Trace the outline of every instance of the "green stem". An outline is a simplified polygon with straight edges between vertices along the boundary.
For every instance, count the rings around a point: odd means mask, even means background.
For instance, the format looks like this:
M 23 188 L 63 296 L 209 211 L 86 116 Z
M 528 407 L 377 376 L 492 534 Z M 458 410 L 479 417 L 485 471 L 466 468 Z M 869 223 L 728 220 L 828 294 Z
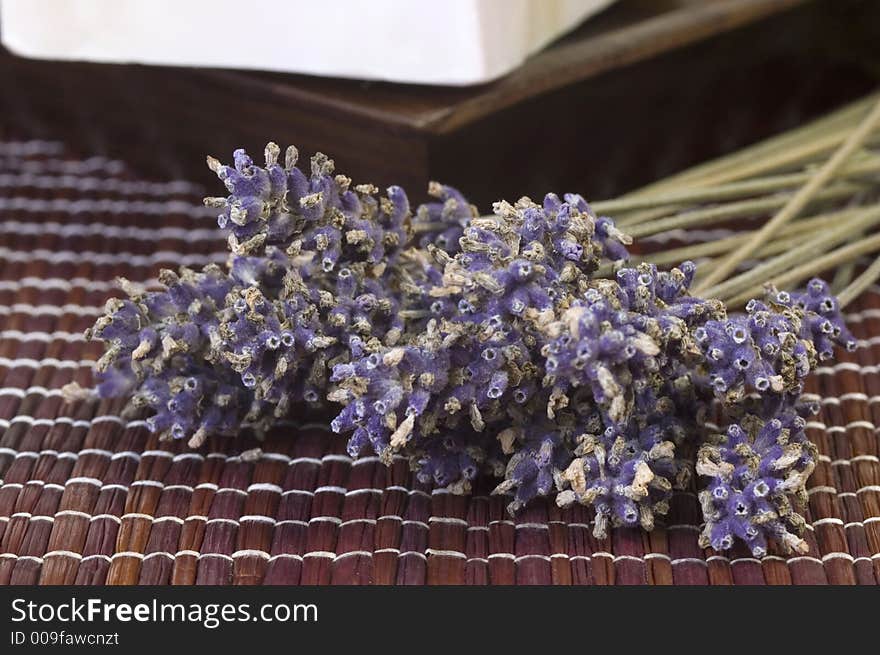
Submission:
M 766 280 L 798 262 L 808 260 L 828 251 L 828 249 L 853 237 L 855 233 L 880 223 L 880 205 L 875 205 L 859 214 L 857 218 L 841 222 L 834 228 L 822 231 L 798 246 L 715 286 L 697 285 L 697 294 L 724 299 L 730 297 L 762 280 Z M 753 242 L 752 237 L 746 243 Z
M 685 189 L 732 182 L 756 174 L 755 162 L 766 162 L 760 165 L 760 170 L 778 172 L 798 161 L 808 162 L 832 149 L 844 140 L 852 123 L 859 120 L 878 96 L 875 94 L 852 103 L 834 112 L 805 125 L 689 169 L 624 195 L 620 199 L 626 199 Z M 650 208 L 622 216 L 618 214 L 615 218 L 618 226 L 632 226 L 663 217 L 671 211 L 682 207 Z M 818 144 L 803 150 L 804 144 Z
M 398 315 L 402 318 L 407 320 L 414 319 L 418 319 L 425 318 L 431 315 L 431 312 L 427 310 L 399 310 Z
M 880 257 L 877 257 L 865 270 L 862 274 L 858 277 L 842 291 L 838 294 L 838 298 L 841 308 L 843 308 L 859 296 L 880 278 Z
M 837 295 L 843 291 L 852 281 L 855 275 L 857 261 L 851 261 L 839 266 L 834 275 L 831 285 L 832 292 Z M 861 231 L 853 235 L 853 240 L 865 237 L 865 232 Z
M 590 203 L 596 214 L 618 215 L 624 212 L 652 208 L 657 208 L 667 205 L 687 205 L 705 202 L 718 202 L 758 195 L 763 195 L 801 185 L 810 180 L 813 175 L 813 171 L 804 171 L 795 173 L 778 175 L 716 186 L 689 188 L 664 193 Z M 880 158 L 873 156 L 865 156 L 858 161 L 851 163 L 835 173 L 834 177 L 842 178 L 880 172 Z M 620 225 L 633 225 L 638 223 L 630 221 L 621 221 Z
M 880 233 L 867 238 L 837 249 L 821 257 L 817 258 L 773 279 L 768 283 L 780 288 L 789 288 L 805 278 L 833 268 L 866 254 L 880 250 Z M 756 285 L 726 301 L 729 308 L 741 306 L 750 299 L 761 295 L 764 285 Z
M 415 222 L 410 226 L 414 234 L 419 234 L 431 232 L 439 232 L 453 226 L 452 224 L 443 222 Z
M 798 215 L 810 202 L 820 189 L 826 185 L 854 152 L 860 148 L 869 135 L 880 123 L 880 101 L 877 101 L 869 113 L 850 134 L 829 160 L 816 172 L 804 186 L 799 189 L 777 213 L 745 242 L 710 271 L 709 275 L 696 287 L 695 292 L 700 293 L 723 280 L 734 271 L 747 256 L 763 243 L 769 240 L 780 228 Z
M 641 224 L 649 221 L 680 213 L 688 209 L 688 205 L 668 205 L 619 214 L 615 214 L 615 222 L 621 227 L 628 227 Z M 702 187 L 696 186 L 687 186 L 676 190 L 695 190 Z M 808 168 L 815 163 L 815 157 L 804 161 Z M 771 169 L 766 172 L 780 172 Z M 729 182 L 732 184 L 738 184 L 741 182 Z M 820 158 L 819 163 L 823 163 Z M 755 178 L 759 180 L 764 178 Z
M 644 261 L 658 265 L 675 264 L 685 261 L 729 252 L 749 237 L 750 232 L 745 232 L 725 238 L 635 257 L 635 262 Z M 794 235 L 807 235 L 820 229 L 830 227 L 856 213 L 859 209 L 847 209 L 823 214 L 812 217 L 800 219 L 788 225 L 780 232 L 780 236 L 790 237 Z M 773 246 L 772 242 L 758 253 L 762 255 L 769 251 Z
M 754 216 L 776 210 L 784 205 L 793 195 L 789 193 L 736 202 L 710 208 L 693 210 L 685 213 L 660 219 L 626 229 L 627 234 L 635 238 L 675 229 L 720 223 L 730 219 Z M 853 196 L 861 187 L 846 183 L 841 183 L 819 192 L 812 198 L 811 202 L 830 200 L 837 200 Z
M 727 181 L 742 179 L 742 170 L 747 170 L 753 162 L 783 153 L 798 145 L 835 133 L 841 141 L 840 133 L 866 113 L 880 95 L 872 94 L 805 125 L 716 159 L 696 166 L 632 192 L 625 197 L 633 196 L 691 186 L 705 185 L 706 181 L 723 175 Z

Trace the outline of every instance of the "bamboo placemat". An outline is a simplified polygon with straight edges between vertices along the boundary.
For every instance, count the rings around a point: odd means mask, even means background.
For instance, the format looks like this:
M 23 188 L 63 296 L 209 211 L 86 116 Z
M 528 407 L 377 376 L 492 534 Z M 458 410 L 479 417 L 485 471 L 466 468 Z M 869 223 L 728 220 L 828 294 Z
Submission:
M 822 455 L 810 483 L 806 556 L 753 559 L 742 549 L 723 556 L 697 546 L 700 512 L 694 492 L 677 493 L 664 526 L 649 534 L 638 530 L 617 530 L 601 542 L 591 537 L 590 514 L 578 507 L 562 511 L 550 502 L 534 503 L 513 520 L 505 511 L 506 499 L 488 496 L 492 481 L 486 481 L 470 496 L 457 496 L 416 483 L 403 460 L 386 469 L 374 456 L 355 460 L 345 455 L 344 443 L 313 417 L 296 418 L 260 443 L 248 438 L 210 440 L 199 452 L 156 440 L 138 417 L 120 418 L 121 403 L 104 401 L 65 403 L 59 389 L 71 380 L 90 386 L 90 366 L 102 348 L 81 338 L 115 288 L 116 275 L 139 281 L 153 280 L 159 268 L 225 260 L 226 247 L 209 211 L 201 205 L 202 189 L 186 182 L 150 183 L 135 179 L 122 163 L 101 158 L 76 159 L 59 143 L 36 141 L 0 141 L 0 584 L 436 584 L 876 584 L 880 578 L 880 339 L 880 288 L 874 287 L 850 306 L 850 327 L 861 343 L 854 353 L 839 352 L 834 365 L 818 369 L 807 390 L 821 401 L 822 410 L 807 429 Z M 661 243 L 681 243 L 682 233 L 652 237 Z M 721 237 L 717 230 L 687 238 Z

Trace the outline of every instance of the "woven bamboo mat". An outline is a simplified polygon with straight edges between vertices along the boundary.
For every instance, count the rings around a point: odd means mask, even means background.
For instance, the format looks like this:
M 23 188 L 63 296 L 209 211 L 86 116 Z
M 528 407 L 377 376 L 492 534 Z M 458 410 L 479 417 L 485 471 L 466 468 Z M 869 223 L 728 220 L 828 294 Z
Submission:
M 89 386 L 91 364 L 102 348 L 81 338 L 115 288 L 111 280 L 121 275 L 135 281 L 153 280 L 159 268 L 225 260 L 225 244 L 200 201 L 202 190 L 186 182 L 148 183 L 135 179 L 122 163 L 99 158 L 74 159 L 61 144 L 40 141 L 0 142 L 0 584 L 394 584 L 457 583 L 476 584 L 876 584 L 880 577 L 880 374 L 880 289 L 874 287 L 853 305 L 850 323 L 861 347 L 813 375 L 808 391 L 821 399 L 822 411 L 808 427 L 822 455 L 810 483 L 808 555 L 789 558 L 772 555 L 759 561 L 738 550 L 724 556 L 697 547 L 699 508 L 694 492 L 677 493 L 665 525 L 651 533 L 619 529 L 603 542 L 591 537 L 590 514 L 579 508 L 561 511 L 551 503 L 535 503 L 513 520 L 504 512 L 505 499 L 490 497 L 491 480 L 465 498 L 415 483 L 403 460 L 386 469 L 374 456 L 354 461 L 344 454 L 344 442 L 307 417 L 281 427 L 262 444 L 248 439 L 213 439 L 197 452 L 155 440 L 141 420 L 120 418 L 120 402 L 64 403 L 59 389 L 72 379 Z M 258 445 L 263 453 L 257 460 L 239 454 Z M 682 235 L 665 235 L 659 241 L 681 239 Z

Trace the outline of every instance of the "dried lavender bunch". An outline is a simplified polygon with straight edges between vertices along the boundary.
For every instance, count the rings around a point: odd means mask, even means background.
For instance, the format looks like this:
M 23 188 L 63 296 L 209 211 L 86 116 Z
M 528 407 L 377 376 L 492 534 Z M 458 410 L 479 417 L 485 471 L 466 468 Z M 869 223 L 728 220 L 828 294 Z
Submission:
M 706 480 L 701 497 L 706 523 L 701 543 L 723 550 L 742 538 L 758 557 L 774 542 L 797 551 L 803 519 L 797 512 L 816 453 L 802 431 L 809 408 L 798 403 L 806 375 L 837 346 L 855 345 L 825 282 L 814 280 L 796 294 L 769 289 L 766 298 L 750 302 L 744 313 L 728 315 L 721 301 L 696 297 L 689 291 L 696 270 L 690 261 L 664 272 L 649 264 L 620 268 L 612 278 L 599 273 L 626 260 L 630 239 L 575 194 L 496 203 L 493 216 L 481 217 L 457 189 L 432 183 L 433 200 L 412 212 L 404 190 L 391 186 L 386 195 L 335 173 L 332 160 L 316 154 L 307 173 L 298 168 L 295 147 L 279 163 L 280 149 L 270 142 L 261 167 L 239 149 L 229 167 L 208 159 L 230 195 L 205 201 L 220 211 L 218 226 L 229 231 L 228 266 L 160 273 L 163 290 L 146 292 L 126 283 L 127 300 L 112 300 L 89 334 L 108 343 L 96 370 L 100 396 L 131 396 L 135 405 L 151 408 L 150 428 L 165 438 L 187 438 L 195 448 L 210 434 L 233 434 L 246 423 L 262 431 L 302 402 L 338 408 L 331 429 L 349 435 L 349 453 L 406 457 L 419 479 L 466 493 L 481 471 L 502 479 L 495 492 L 509 494 L 512 513 L 537 497 L 556 495 L 557 504 L 581 503 L 595 510 L 594 535 L 604 537 L 609 526 L 652 526 L 667 511 L 672 490 L 689 485 L 694 469 Z M 717 414 L 724 431 L 706 433 L 706 418 Z

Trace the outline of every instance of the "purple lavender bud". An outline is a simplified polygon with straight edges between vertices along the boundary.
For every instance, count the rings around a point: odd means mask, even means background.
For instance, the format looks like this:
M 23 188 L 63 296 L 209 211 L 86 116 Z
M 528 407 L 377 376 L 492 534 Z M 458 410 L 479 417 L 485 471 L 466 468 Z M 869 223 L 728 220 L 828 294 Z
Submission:
M 415 214 L 414 226 L 422 235 L 419 240 L 420 247 L 425 248 L 430 244 L 435 245 L 450 254 L 458 252 L 459 240 L 472 219 L 478 215 L 476 210 L 457 189 L 434 182 L 429 185 L 428 193 L 433 197 L 437 198 L 439 202 L 431 202 L 419 206 Z

